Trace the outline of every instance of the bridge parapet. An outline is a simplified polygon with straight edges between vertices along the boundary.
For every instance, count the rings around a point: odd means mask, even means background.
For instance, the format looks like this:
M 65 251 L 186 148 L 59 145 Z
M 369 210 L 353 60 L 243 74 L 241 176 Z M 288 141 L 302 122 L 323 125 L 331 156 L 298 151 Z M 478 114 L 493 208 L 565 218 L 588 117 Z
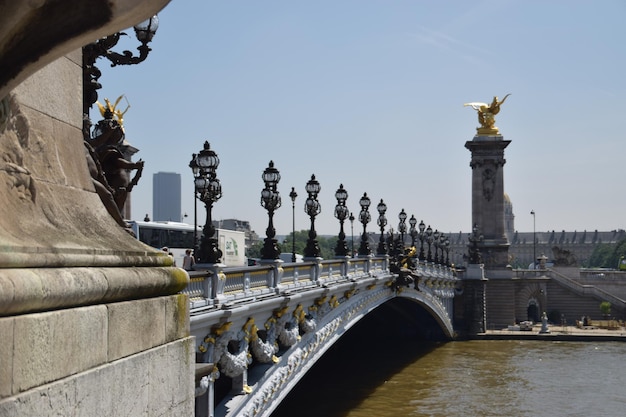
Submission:
M 286 394 L 329 347 L 354 324 L 380 305 L 396 297 L 407 298 L 419 303 L 438 323 L 446 337 L 453 338 L 452 326 L 454 287 L 458 280 L 450 267 L 416 262 L 412 274 L 414 281 L 402 280 L 389 269 L 389 256 L 371 257 L 318 259 L 297 263 L 285 263 L 278 261 L 259 266 L 228 268 L 216 266 L 210 270 L 190 272 L 191 284 L 185 291 L 191 297 L 190 320 L 191 333 L 196 337 L 196 361 L 216 364 L 214 372 L 198 387 L 197 402 L 203 411 L 197 416 L 212 415 L 224 417 L 237 416 L 268 416 Z M 213 385 L 219 380 L 232 384 L 230 393 L 217 404 L 214 398 Z

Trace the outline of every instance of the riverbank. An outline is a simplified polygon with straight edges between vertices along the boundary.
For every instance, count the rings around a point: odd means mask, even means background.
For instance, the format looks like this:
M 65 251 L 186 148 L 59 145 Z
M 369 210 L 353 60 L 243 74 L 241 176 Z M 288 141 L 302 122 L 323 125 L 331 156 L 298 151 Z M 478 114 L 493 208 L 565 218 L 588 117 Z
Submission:
M 503 330 L 489 330 L 484 333 L 479 333 L 471 339 L 484 340 L 535 340 L 558 341 L 617 341 L 626 342 L 626 328 L 622 327 L 612 330 L 592 327 L 580 328 L 573 326 L 548 326 L 549 333 L 540 333 L 541 329 L 541 323 L 533 326 L 532 330 L 527 331 L 502 329 Z

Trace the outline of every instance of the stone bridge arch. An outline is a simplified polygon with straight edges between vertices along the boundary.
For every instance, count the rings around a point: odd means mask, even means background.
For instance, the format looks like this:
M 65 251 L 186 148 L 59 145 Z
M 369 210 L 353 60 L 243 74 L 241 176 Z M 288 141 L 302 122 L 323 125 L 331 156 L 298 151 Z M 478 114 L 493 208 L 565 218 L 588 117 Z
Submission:
M 398 316 L 396 326 L 381 325 L 371 330 L 374 337 L 384 337 L 385 332 L 402 325 L 411 326 L 419 325 L 411 308 L 419 308 L 428 320 L 421 320 L 428 336 L 440 339 L 452 339 L 453 333 L 450 311 L 445 300 L 454 296 L 452 285 L 440 288 L 432 282 L 420 282 L 418 289 L 406 287 L 395 288 L 392 275 L 363 282 L 340 285 L 333 288 L 322 288 L 283 298 L 282 303 L 252 314 L 253 305 L 241 314 L 233 312 L 227 319 L 221 319 L 203 339 L 199 347 L 204 356 L 202 362 L 215 362 L 220 373 L 216 386 L 219 391 L 219 383 L 227 382 L 240 387 L 240 392 L 230 396 L 232 392 L 223 400 L 216 395 L 215 416 L 269 416 L 300 380 L 328 350 L 355 325 L 383 305 Z

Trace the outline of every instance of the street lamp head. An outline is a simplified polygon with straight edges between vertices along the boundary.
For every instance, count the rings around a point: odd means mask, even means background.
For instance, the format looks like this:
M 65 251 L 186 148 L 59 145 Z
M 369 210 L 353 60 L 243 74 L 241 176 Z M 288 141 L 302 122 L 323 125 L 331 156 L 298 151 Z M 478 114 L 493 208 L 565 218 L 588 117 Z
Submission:
M 368 209 L 371 203 L 371 201 L 369 197 L 368 198 L 367 193 L 364 193 L 363 198 L 362 196 L 359 202 L 359 203 L 361 207 L 364 211 Z
M 379 204 L 377 206 L 377 210 L 380 216 L 384 216 L 384 213 L 385 215 L 387 209 L 387 205 L 383 202 L 383 199 L 381 199 Z
M 414 215 L 413 214 L 409 220 L 409 223 L 412 230 L 415 230 L 416 224 L 417 226 L 417 221 Z
M 275 192 L 277 185 L 281 177 L 279 172 L 274 166 L 273 161 L 270 161 L 268 167 L 263 171 L 262 178 L 265 184 L 265 187 L 270 189 Z
M 319 183 L 315 178 L 315 174 L 311 174 L 311 178 L 307 183 L 305 187 L 305 188 L 310 197 L 315 198 L 316 198 L 319 193 L 321 189 L 321 187 Z
M 404 223 L 406 221 L 407 217 L 407 215 L 404 209 L 403 208 L 399 214 L 399 218 L 402 223 Z
M 145 44 L 149 43 L 152 39 L 156 32 L 158 28 L 159 20 L 156 14 L 148 19 L 135 25 L 134 28 L 136 35 L 137 39 L 141 42 Z
M 340 188 L 336 191 L 335 196 L 339 205 L 345 205 L 345 203 L 348 197 L 348 192 L 344 189 L 343 184 L 340 184 Z
M 433 234 L 433 237 L 435 241 L 438 241 L 440 233 L 438 230 L 439 229 L 436 229 Z
M 418 227 L 419 227 L 420 234 L 423 234 L 425 230 L 425 228 L 426 228 L 424 223 L 422 219 Z
M 208 141 L 205 141 L 203 150 L 196 156 L 196 164 L 202 171 L 207 172 L 214 172 L 219 165 L 220 160 L 216 153 L 210 149 L 210 145 Z
M 294 187 L 293 186 L 289 195 L 292 201 L 292 203 L 296 203 L 295 202 L 297 195 L 297 194 Z
M 431 237 L 433 233 L 433 231 L 430 225 L 429 224 L 426 230 L 426 233 L 428 237 Z

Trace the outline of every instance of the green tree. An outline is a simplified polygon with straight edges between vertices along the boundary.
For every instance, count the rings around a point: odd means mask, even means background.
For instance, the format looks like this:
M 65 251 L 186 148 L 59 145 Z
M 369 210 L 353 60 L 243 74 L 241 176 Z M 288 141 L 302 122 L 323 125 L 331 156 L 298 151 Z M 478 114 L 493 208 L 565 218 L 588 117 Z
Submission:
M 613 244 L 600 244 L 596 246 L 589 260 L 589 267 L 608 268 L 617 268 L 620 256 L 626 256 L 626 237 L 618 242 Z

